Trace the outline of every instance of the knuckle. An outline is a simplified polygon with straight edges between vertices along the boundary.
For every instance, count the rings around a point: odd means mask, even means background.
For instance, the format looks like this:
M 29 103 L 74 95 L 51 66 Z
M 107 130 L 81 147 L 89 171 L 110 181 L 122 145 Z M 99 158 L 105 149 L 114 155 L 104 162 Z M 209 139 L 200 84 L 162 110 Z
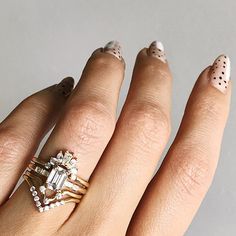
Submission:
M 158 104 L 151 103 L 147 102 L 141 102 L 143 103 L 136 104 L 132 106 L 127 115 L 127 119 L 124 123 L 126 126 L 126 130 L 128 130 L 130 134 L 129 133 L 130 138 L 133 138 L 136 143 L 142 148 L 148 149 L 153 148 L 154 145 L 159 146 L 164 146 L 170 134 L 170 121 L 168 115 L 162 110 Z
M 48 106 L 48 104 L 41 101 L 41 99 L 39 99 L 37 95 L 32 95 L 24 99 L 20 104 L 20 108 L 26 110 L 31 110 L 32 113 L 30 114 L 38 113 L 36 114 L 41 113 L 47 115 L 49 111 Z
M 115 126 L 115 118 L 104 104 L 104 103 L 95 100 L 93 101 L 89 101 L 83 102 L 79 104 L 76 102 L 72 102 L 66 111 L 65 118 L 63 119 L 64 123 L 64 127 L 70 132 L 68 133 L 73 133 L 74 141 L 76 143 L 84 144 L 89 145 L 100 140 L 102 141 L 101 137 L 102 138 L 110 137 L 113 130 Z
M 174 153 L 174 159 L 170 161 L 170 168 L 173 179 L 175 181 L 178 192 L 182 197 L 186 194 L 193 195 L 199 194 L 201 191 L 205 189 L 207 185 L 211 182 L 211 173 L 212 169 L 207 157 L 206 152 L 200 148 L 196 148 L 196 146 L 190 146 L 186 148 L 180 150 L 182 151 L 177 151 L 177 154 Z

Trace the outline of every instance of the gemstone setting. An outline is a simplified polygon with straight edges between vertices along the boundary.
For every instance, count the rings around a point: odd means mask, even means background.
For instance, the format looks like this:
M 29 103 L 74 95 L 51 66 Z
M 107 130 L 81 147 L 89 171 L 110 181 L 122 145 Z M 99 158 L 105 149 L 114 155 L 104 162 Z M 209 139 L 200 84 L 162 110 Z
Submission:
M 79 189 L 82 188 L 87 189 L 88 186 L 83 186 L 79 181 L 77 164 L 78 160 L 73 154 L 68 151 L 64 152 L 60 151 L 56 156 L 52 156 L 48 162 L 44 162 L 39 160 L 33 159 L 32 163 L 30 167 L 33 171 L 42 176 L 41 180 L 42 180 L 41 184 L 36 187 L 33 182 L 27 181 L 30 186 L 30 191 L 33 198 L 34 203 L 37 208 L 39 212 L 44 212 L 67 203 L 67 200 L 71 201 L 71 197 L 70 193 L 78 195 L 79 193 Z M 79 201 L 75 199 L 74 202 L 78 203 Z M 85 194 L 84 189 L 82 194 Z M 79 187 L 80 184 L 82 187 Z
M 58 190 L 62 188 L 64 184 L 67 177 L 66 169 L 65 169 L 60 166 L 56 166 L 58 167 L 53 168 L 50 173 L 46 181 L 47 188 L 48 188 L 55 191 L 56 190 Z

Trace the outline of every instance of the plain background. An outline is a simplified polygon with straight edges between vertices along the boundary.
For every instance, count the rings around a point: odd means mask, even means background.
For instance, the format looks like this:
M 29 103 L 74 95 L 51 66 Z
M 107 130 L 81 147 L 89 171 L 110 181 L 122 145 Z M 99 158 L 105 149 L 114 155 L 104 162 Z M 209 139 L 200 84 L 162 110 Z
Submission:
M 236 36 L 236 0 L 172 1 L 168 0 L 162 1 L 111 1 L 107 0 L 93 1 L 64 0 L 38 1 L 31 0 L 19 1 L 1 1 L 0 7 L 0 119 L 4 118 L 23 98 L 38 90 L 55 83 L 64 77 L 69 75 L 78 80 L 82 69 L 88 57 L 94 49 L 102 46 L 110 40 L 117 39 L 122 43 L 125 59 L 127 64 L 126 77 L 122 89 L 119 106 L 120 110 L 128 90 L 133 65 L 138 50 L 147 46 L 152 41 L 156 39 L 163 42 L 174 77 L 173 94 L 173 126 L 172 141 L 181 119 L 186 101 L 194 83 L 201 70 L 210 64 L 218 54 L 225 53 L 231 57 L 232 65 L 232 80 L 235 80 Z M 235 91 L 233 91 L 232 108 L 229 120 L 225 132 L 220 161 L 213 184 L 186 235 L 191 236 L 209 236 L 236 235 L 236 162 L 235 151 L 236 137 L 235 133 L 236 123 L 235 119 L 236 111 Z

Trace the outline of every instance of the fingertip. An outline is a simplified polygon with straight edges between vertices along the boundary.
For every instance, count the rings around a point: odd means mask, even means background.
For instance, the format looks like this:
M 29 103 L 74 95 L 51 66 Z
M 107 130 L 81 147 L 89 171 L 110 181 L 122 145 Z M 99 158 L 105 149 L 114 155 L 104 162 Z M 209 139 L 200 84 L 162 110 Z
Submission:
M 120 62 L 125 68 L 126 64 L 125 61 L 122 55 L 121 54 L 121 49 L 119 49 L 119 52 L 113 51 L 111 50 L 113 49 L 108 49 L 104 47 L 105 48 L 102 47 L 98 48 L 91 54 L 91 55 L 89 59 L 89 61 L 93 60 L 94 59 L 100 58 L 100 57 L 105 59 L 106 58 L 111 61 L 114 61 L 115 63 Z M 116 53 L 117 55 L 113 54 Z M 116 50 L 115 48 L 114 50 Z
M 96 55 L 102 52 L 103 50 L 103 48 L 101 47 L 96 49 L 92 52 L 91 57 Z
M 70 77 L 67 77 L 63 79 L 62 78 L 61 82 L 56 85 L 55 90 L 58 93 L 62 95 L 67 98 L 72 93 L 74 86 L 74 82 L 75 84 L 74 78 Z
M 163 63 L 163 66 L 168 65 L 168 63 L 164 49 L 164 47 L 162 43 L 158 41 L 154 41 L 148 46 L 150 47 L 146 47 L 142 49 L 141 49 L 137 55 L 137 61 L 148 61 L 148 63 L 152 63 L 162 65 Z

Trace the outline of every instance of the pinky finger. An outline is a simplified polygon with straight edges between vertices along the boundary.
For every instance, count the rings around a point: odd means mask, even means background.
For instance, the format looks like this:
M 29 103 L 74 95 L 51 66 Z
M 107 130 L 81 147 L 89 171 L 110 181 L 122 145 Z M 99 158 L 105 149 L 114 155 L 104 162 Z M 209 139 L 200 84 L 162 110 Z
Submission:
M 212 66 L 203 71 L 196 83 L 188 102 L 182 122 L 177 135 L 165 159 L 153 180 L 149 185 L 135 213 L 130 225 L 128 235 L 163 235 L 167 236 L 172 235 L 178 236 L 183 235 L 190 224 L 204 197 L 211 183 L 216 167 L 220 151 L 222 137 L 229 110 L 231 90 L 231 83 L 229 82 L 230 72 L 230 62 L 228 57 L 222 55 L 217 58 Z
M 73 88 L 74 80 L 69 77 L 61 81 L 58 85 L 54 85 L 40 91 L 30 96 L 21 102 L 0 125 L 0 205 L 4 203 L 7 198 L 8 198 L 16 183 L 25 168 L 28 161 L 35 153 L 40 142 L 46 133 L 54 124 L 62 108 Z M 5 180 L 7 175 L 7 181 Z

